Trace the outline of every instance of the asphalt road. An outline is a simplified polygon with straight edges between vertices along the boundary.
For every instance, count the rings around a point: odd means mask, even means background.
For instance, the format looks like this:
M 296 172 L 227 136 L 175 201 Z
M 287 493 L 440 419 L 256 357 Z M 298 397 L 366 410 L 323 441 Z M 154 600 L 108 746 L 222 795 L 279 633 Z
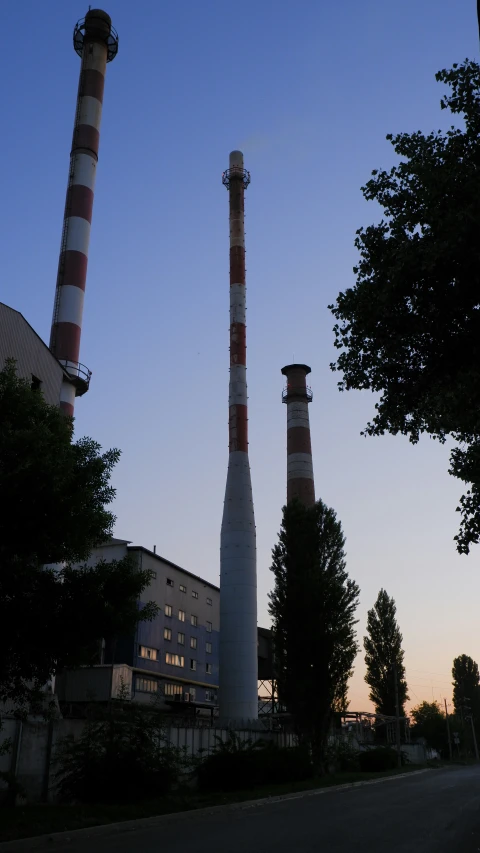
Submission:
M 278 802 L 239 806 L 200 814 L 191 813 L 134 824 L 122 831 L 72 835 L 65 844 L 50 843 L 48 849 L 57 853 L 64 850 L 70 853 L 172 853 L 185 850 L 191 853 L 387 853 L 475 853 L 480 850 L 480 766 L 449 770 L 436 770 L 356 788 L 332 790 Z

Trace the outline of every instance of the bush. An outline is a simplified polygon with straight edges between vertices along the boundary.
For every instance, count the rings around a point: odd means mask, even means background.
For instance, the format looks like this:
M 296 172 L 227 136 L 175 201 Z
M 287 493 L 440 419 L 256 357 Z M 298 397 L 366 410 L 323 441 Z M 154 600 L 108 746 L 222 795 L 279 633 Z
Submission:
M 114 704 L 107 719 L 88 721 L 80 737 L 76 740 L 70 737 L 61 742 L 57 756 L 58 768 L 56 779 L 60 800 L 66 802 L 78 801 L 84 803 L 132 803 L 166 794 L 178 778 L 183 768 L 182 754 L 166 740 L 163 716 L 154 708 L 143 708 L 131 703 Z
M 397 767 L 397 754 L 395 750 L 388 748 L 375 748 L 366 750 L 359 753 L 359 763 L 361 771 L 366 772 L 378 772 L 390 770 Z
M 328 745 L 325 756 L 325 762 L 327 767 L 334 772 L 354 772 L 360 770 L 359 756 L 360 754 L 358 750 L 354 748 L 350 742 L 345 740 L 338 740 Z
M 255 743 L 248 741 L 244 743 L 240 742 L 237 736 L 233 735 L 225 744 L 219 743 L 215 752 L 201 762 L 197 770 L 199 789 L 204 790 L 222 790 L 227 791 L 251 789 L 259 785 L 299 781 L 307 778 L 311 778 L 313 774 L 312 764 L 307 750 L 301 747 L 287 748 L 279 748 L 274 743 L 262 741 Z

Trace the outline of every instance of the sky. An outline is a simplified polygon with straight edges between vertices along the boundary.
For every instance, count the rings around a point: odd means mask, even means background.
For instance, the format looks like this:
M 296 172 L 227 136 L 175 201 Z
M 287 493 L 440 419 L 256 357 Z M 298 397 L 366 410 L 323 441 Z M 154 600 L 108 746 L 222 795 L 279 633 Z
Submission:
M 358 634 L 361 645 L 367 614 L 382 586 L 394 599 L 403 636 L 411 702 L 451 699 L 450 674 L 453 657 L 464 652 L 479 660 L 480 550 L 459 557 L 454 546 L 461 486 L 448 475 L 448 450 L 425 437 L 415 448 L 404 437 L 363 438 L 359 433 L 373 414 L 375 399 L 369 392 L 339 393 L 329 365 L 335 356 L 329 303 L 354 282 L 355 230 L 379 219 L 379 210 L 359 191 L 374 168 L 391 167 L 395 157 L 386 133 L 444 128 L 450 123 L 439 107 L 443 87 L 434 80 L 435 71 L 479 54 L 474 0 L 403 0 L 402 4 L 373 0 L 325 3 L 320 0 L 246 0 L 240 7 L 218 0 L 108 0 L 106 7 L 120 36 L 119 53 L 107 71 L 80 359 L 94 372 L 89 393 L 76 404 L 76 434 L 93 436 L 104 448 L 119 447 L 123 454 L 114 474 L 116 535 L 147 547 L 212 582 L 219 583 L 219 537 L 227 464 L 229 289 L 228 196 L 220 180 L 231 149 L 242 148 L 252 181 L 246 195 L 247 321 L 250 456 L 257 528 L 259 625 L 269 625 L 267 597 L 274 577 L 268 569 L 286 495 L 286 407 L 281 404 L 282 366 L 295 360 L 312 366 L 310 415 L 317 496 L 335 509 L 345 531 L 348 571 L 361 587 Z M 3 239 L 1 300 L 20 311 L 47 343 L 50 330 L 79 67 L 72 45 L 72 27 L 88 8 L 77 0 L 50 0 L 41 7 L 33 0 L 2 6 L 3 33 L 2 60 L 11 73 L 2 93 L 4 115 L 1 232 Z M 362 654 L 358 656 L 350 691 L 351 710 L 369 710 Z

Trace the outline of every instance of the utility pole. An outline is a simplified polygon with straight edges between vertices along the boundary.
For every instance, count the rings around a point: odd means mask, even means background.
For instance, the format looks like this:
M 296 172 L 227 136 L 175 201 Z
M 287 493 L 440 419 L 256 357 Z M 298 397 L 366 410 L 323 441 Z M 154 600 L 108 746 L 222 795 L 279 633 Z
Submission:
M 478 761 L 480 760 L 477 742 L 474 724 L 473 715 L 471 707 L 471 700 L 464 697 L 464 704 L 466 713 L 465 718 L 466 721 L 470 720 L 472 732 L 472 736 L 475 753 L 476 759 Z
M 449 757 L 451 761 L 453 757 L 452 748 L 449 718 L 447 707 L 447 705 L 446 698 L 444 698 L 445 707 L 446 721 L 448 741 L 449 751 Z
M 401 746 L 400 723 L 400 714 L 399 697 L 397 673 L 397 669 L 395 664 L 393 664 L 393 669 L 395 693 L 396 722 L 396 738 L 397 760 L 397 765 L 400 769 L 402 765 Z

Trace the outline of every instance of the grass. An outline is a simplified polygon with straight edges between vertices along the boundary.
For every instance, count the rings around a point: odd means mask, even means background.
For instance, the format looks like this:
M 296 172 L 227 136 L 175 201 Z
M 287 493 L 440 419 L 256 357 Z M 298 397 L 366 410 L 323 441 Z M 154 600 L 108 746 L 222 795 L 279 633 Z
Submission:
M 272 785 L 224 794 L 220 793 L 202 793 L 191 791 L 177 792 L 164 798 L 141 803 L 116 805 L 79 805 L 35 804 L 10 808 L 4 807 L 0 809 L 0 842 L 65 831 L 70 831 L 99 825 L 150 817 L 178 812 L 265 798 L 337 785 L 382 778 L 420 769 L 420 765 L 410 765 L 399 770 L 376 773 L 367 773 L 355 772 L 334 774 L 297 783 Z

